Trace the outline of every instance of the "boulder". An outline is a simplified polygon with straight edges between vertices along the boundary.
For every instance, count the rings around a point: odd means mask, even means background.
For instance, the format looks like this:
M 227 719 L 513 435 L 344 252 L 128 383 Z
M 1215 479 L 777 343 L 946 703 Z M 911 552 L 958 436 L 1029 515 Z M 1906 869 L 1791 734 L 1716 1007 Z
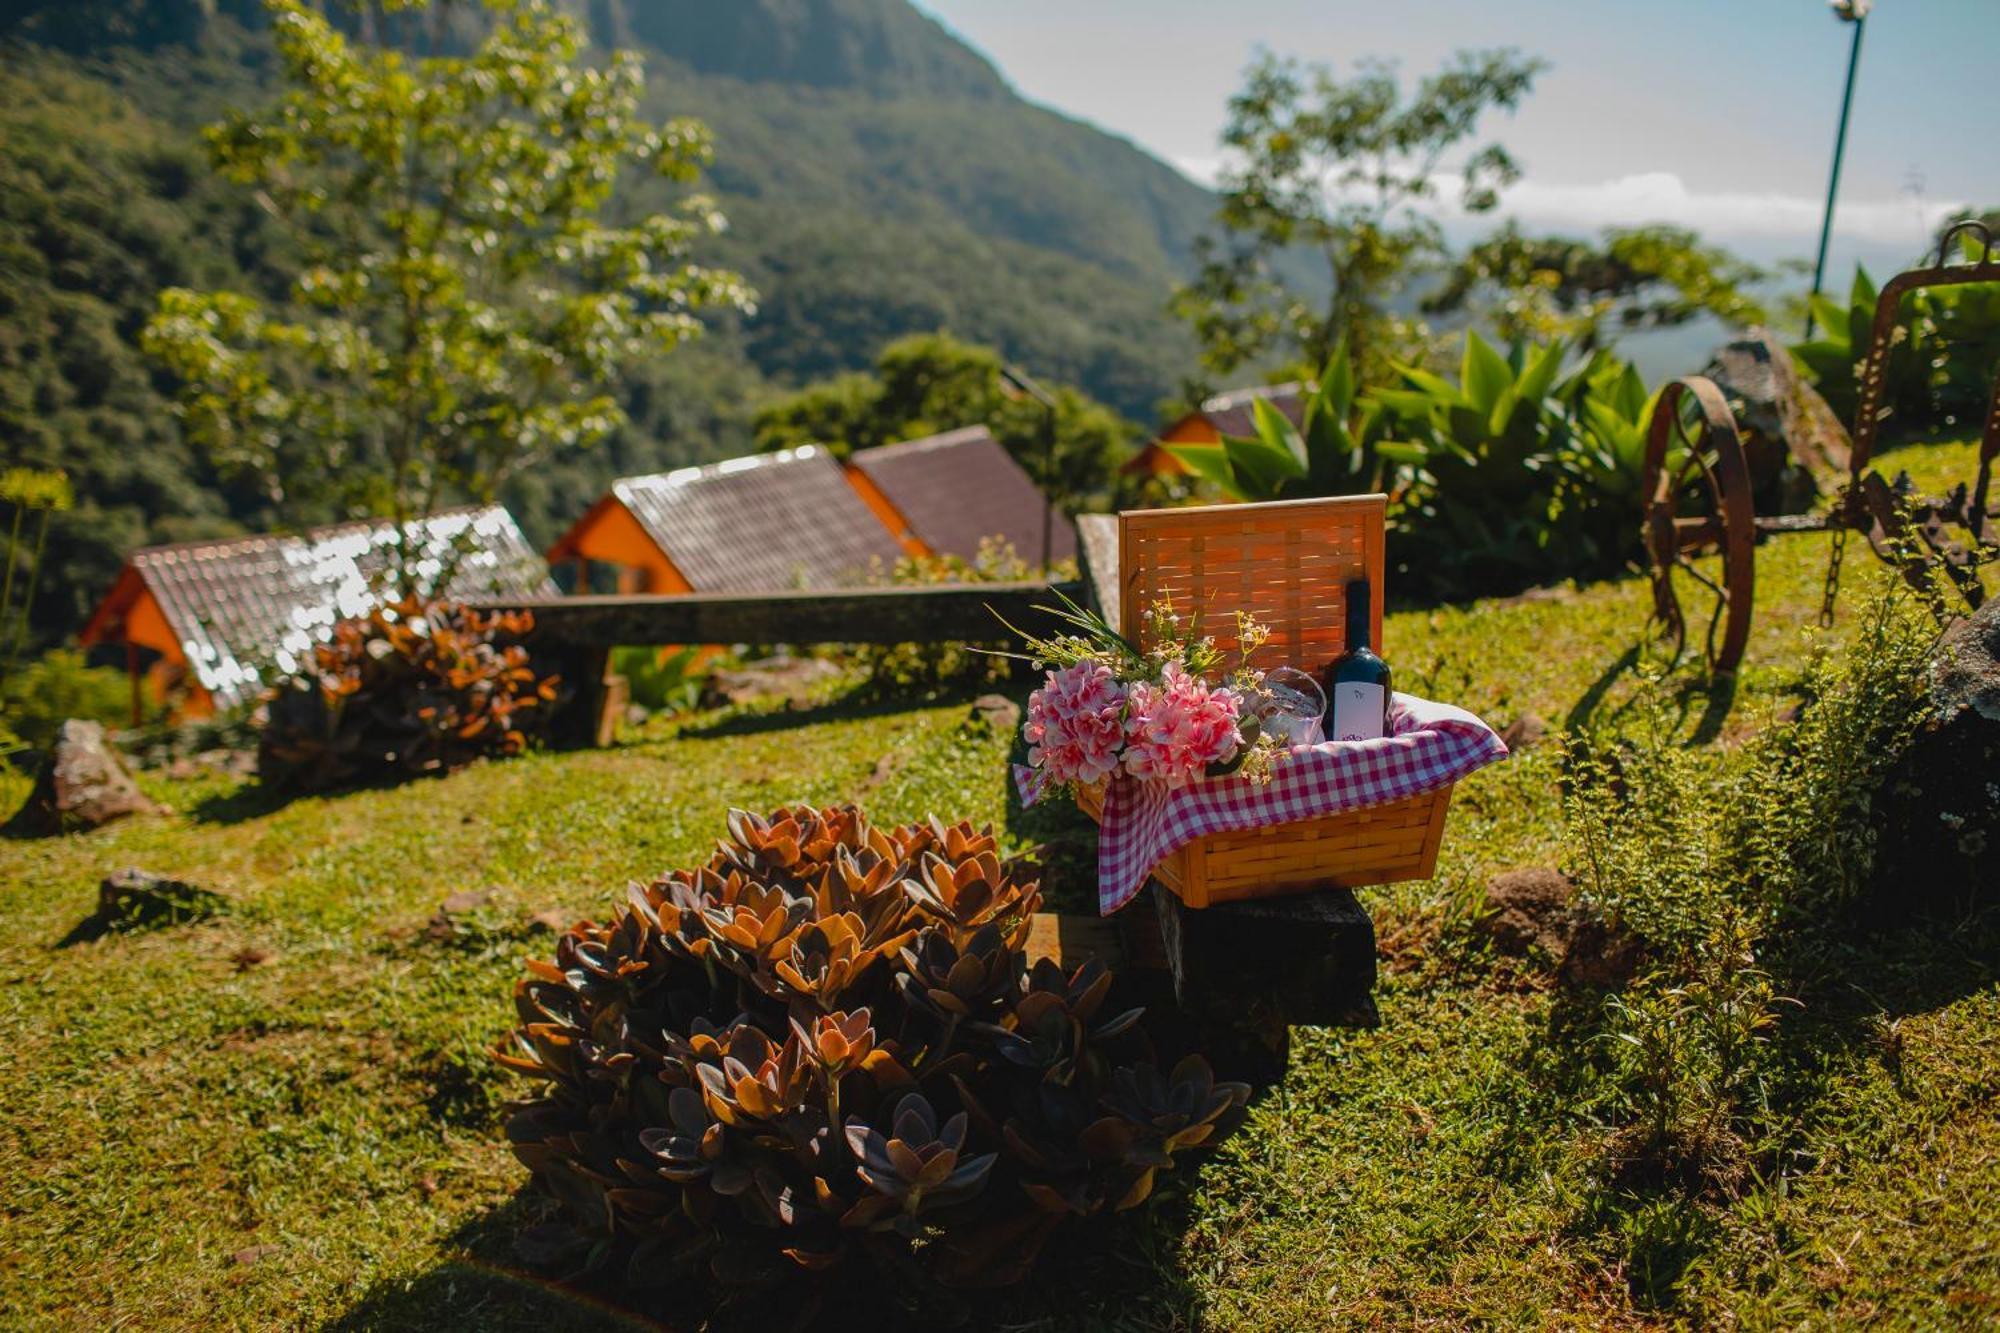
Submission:
M 125 762 L 108 743 L 102 724 L 73 718 L 62 723 L 51 753 L 26 801 L 6 825 L 7 834 L 34 837 L 91 829 L 130 815 L 160 812 L 160 808 L 140 791 Z
M 729 668 L 721 668 L 712 672 L 703 686 L 700 705 L 707 707 L 746 703 L 760 698 L 783 696 L 795 700 L 803 700 L 812 686 L 839 673 L 840 668 L 830 662 L 811 657 L 776 656 Z
M 2000 600 L 1994 600 L 1941 636 L 1929 675 L 1931 716 L 1888 776 L 1878 801 L 1882 834 L 1877 861 L 1878 896 L 1887 911 L 1919 910 L 1955 916 L 1991 900 L 2000 888 Z
M 1788 351 L 1767 328 L 1759 327 L 1717 350 L 1703 373 L 1715 382 L 1730 404 L 1744 441 L 1759 512 L 1804 512 L 1818 493 L 1817 477 L 1846 471 L 1851 441 L 1827 402 L 1799 373 Z
M 1572 926 L 1574 887 L 1568 878 L 1552 868 L 1526 868 L 1506 872 L 1489 881 L 1485 891 L 1486 914 L 1481 918 L 1480 927 L 1502 954 L 1523 958 L 1537 952 L 1550 961 L 1563 957 Z
M 970 708 L 967 721 L 974 726 L 983 725 L 994 734 L 1011 735 L 1020 724 L 1022 710 L 1013 700 L 999 694 L 984 694 L 974 700 Z
M 218 894 L 187 882 L 129 866 L 100 882 L 96 921 L 106 929 L 131 929 L 201 920 L 217 915 L 227 908 L 226 900 Z
M 1631 980 L 1644 961 L 1642 944 L 1630 932 L 1605 921 L 1596 911 L 1577 901 L 1572 880 L 1550 868 L 1528 868 L 1505 872 L 1489 882 L 1485 891 L 1486 913 L 1479 926 L 1502 954 L 1554 964 L 1557 984 L 1567 990 L 1602 990 L 1620 987 Z

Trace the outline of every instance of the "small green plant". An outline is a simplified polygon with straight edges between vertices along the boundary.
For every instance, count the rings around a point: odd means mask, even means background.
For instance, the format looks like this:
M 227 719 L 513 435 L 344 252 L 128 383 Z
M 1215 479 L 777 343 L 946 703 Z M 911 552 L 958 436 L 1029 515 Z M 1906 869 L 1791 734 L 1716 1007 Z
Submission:
M 26 642 L 31 611 L 41 572 L 51 516 L 73 508 L 74 494 L 67 475 L 61 471 L 42 471 L 26 468 L 11 468 L 0 474 L 0 501 L 11 507 L 4 574 L 0 579 L 0 704 L 4 704 L 7 681 Z M 33 552 L 23 552 L 22 536 L 30 514 L 36 514 Z M 18 605 L 15 600 L 16 584 L 25 556 L 26 572 Z
M 531 612 L 482 613 L 461 606 L 409 597 L 336 625 L 330 640 L 315 647 L 309 667 L 273 689 L 258 754 L 258 780 L 282 789 L 319 790 L 447 773 L 481 757 L 519 754 L 544 728 L 559 685 L 556 677 L 537 678 L 519 641 L 534 626 Z
M 1900 300 L 1885 366 L 1881 406 L 1888 414 L 1884 428 L 1901 435 L 1942 427 L 1967 426 L 1982 420 L 1991 391 L 1990 370 L 2000 358 L 2000 283 L 1980 283 L 1910 292 Z M 1852 428 L 1856 422 L 1861 378 L 1870 349 L 1879 290 L 1864 267 L 1858 266 L 1845 304 L 1826 294 L 1811 298 L 1811 308 L 1818 327 L 1815 339 L 1792 346 L 1791 351 L 1838 417 Z M 1968 260 L 1979 251 L 1969 235 L 1961 240 Z
M 1255 436 L 1227 437 L 1214 444 L 1170 444 L 1167 452 L 1230 498 L 1246 502 L 1372 492 L 1383 485 L 1383 462 L 1377 455 L 1384 413 L 1380 401 L 1359 395 L 1344 338 L 1337 346 L 1303 403 L 1301 423 L 1297 426 L 1262 398 L 1253 401 Z
M 0 687 L 0 717 L 22 745 L 48 747 L 65 718 L 95 720 L 114 730 L 132 723 L 132 691 L 127 675 L 115 669 L 89 666 L 82 652 L 72 649 L 55 649 L 12 671 Z
M 990 684 L 1005 680 L 1011 670 L 1009 658 L 994 651 L 1001 640 L 986 644 L 943 642 L 858 646 L 852 660 L 864 672 L 868 688 L 881 692 L 932 692 L 953 686 Z M 1041 572 L 1018 554 L 1012 543 L 997 537 L 986 537 L 971 560 L 956 555 L 904 556 L 872 581 L 893 586 L 1009 582 L 1029 581 Z M 1052 580 L 1073 579 L 1077 575 L 1074 561 L 1061 561 L 1046 574 Z
M 677 648 L 629 647 L 615 649 L 610 668 L 627 681 L 632 702 L 656 713 L 675 714 L 690 711 L 698 705 L 702 690 L 703 662 L 702 649 L 696 645 Z
M 1217 1083 L 1199 1055 L 1162 1069 L 1153 1062 L 1140 1011 L 1113 1005 L 1114 977 L 1100 962 L 1066 970 L 1046 960 L 1030 966 L 1025 951 L 1040 892 L 1000 862 L 991 832 L 941 822 L 879 830 L 853 807 L 729 814 L 728 837 L 706 864 L 633 889 L 603 924 L 578 923 L 559 940 L 553 962 L 533 961 L 514 992 L 520 1023 L 499 1061 L 542 1084 L 506 1127 L 516 1154 L 564 1209 L 566 1231 L 536 1238 L 570 1267 L 651 1288 L 672 1282 L 685 1312 L 689 1277 L 765 1285 L 861 1262 L 953 1282 L 991 1286 L 1021 1280 L 1048 1239 L 1079 1220 L 1138 1207 L 1183 1154 L 1208 1142 L 1249 1094 L 1243 1084 Z

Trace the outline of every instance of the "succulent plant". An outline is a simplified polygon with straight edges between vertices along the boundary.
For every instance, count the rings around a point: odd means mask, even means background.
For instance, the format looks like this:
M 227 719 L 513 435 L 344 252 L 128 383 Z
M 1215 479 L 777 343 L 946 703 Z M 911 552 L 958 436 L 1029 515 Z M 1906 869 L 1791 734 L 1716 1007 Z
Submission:
M 1138 1204 L 1178 1152 L 1208 1139 L 1244 1092 L 1185 1062 L 1166 1077 L 1154 1070 L 1140 1012 L 1107 1004 L 1115 980 L 1102 965 L 1029 967 L 1023 951 L 1040 893 L 1001 861 L 992 832 L 938 822 L 880 830 L 856 809 L 790 807 L 763 816 L 731 811 L 727 837 L 705 863 L 632 888 L 607 922 L 582 922 L 558 939 L 552 960 L 530 962 L 514 993 L 518 1024 L 498 1062 L 537 1081 L 508 1121 L 509 1144 L 576 1233 L 560 1243 L 538 1234 L 538 1251 L 647 1283 L 701 1260 L 720 1283 L 833 1270 L 858 1251 L 892 1251 L 953 1281 L 1019 1280 L 1041 1243 L 1077 1218 Z

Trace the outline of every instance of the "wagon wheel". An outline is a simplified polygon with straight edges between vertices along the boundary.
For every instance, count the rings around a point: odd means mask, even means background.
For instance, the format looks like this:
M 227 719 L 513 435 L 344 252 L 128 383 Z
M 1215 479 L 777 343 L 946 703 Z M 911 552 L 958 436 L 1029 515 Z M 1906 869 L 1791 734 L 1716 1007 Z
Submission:
M 1687 648 L 1689 624 L 1697 624 L 1708 669 L 1714 674 L 1732 673 L 1739 665 L 1747 642 L 1753 602 L 1755 519 L 1746 457 L 1730 410 L 1717 387 L 1705 377 L 1671 380 L 1663 389 L 1651 419 L 1642 485 L 1645 502 L 1644 529 L 1655 605 L 1649 625 L 1677 662 Z M 1719 550 L 1723 558 L 1720 583 L 1697 566 L 1696 557 Z M 1683 608 L 1683 587 L 1696 605 L 1692 615 Z

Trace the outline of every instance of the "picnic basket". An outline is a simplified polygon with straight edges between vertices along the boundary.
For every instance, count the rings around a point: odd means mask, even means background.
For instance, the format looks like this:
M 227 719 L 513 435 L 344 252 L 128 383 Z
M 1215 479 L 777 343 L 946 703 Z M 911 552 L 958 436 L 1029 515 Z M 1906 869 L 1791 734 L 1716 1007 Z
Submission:
M 1136 511 L 1118 515 L 1118 625 L 1144 649 L 1144 610 L 1166 600 L 1183 616 L 1197 615 L 1202 631 L 1233 655 L 1238 610 L 1247 612 L 1270 629 L 1270 638 L 1250 658 L 1256 667 L 1296 666 L 1316 673 L 1345 650 L 1345 586 L 1364 577 L 1370 583 L 1373 642 L 1381 645 L 1385 496 L 1378 495 Z M 1191 908 L 1337 886 L 1352 888 L 1428 877 L 1433 873 L 1451 792 L 1451 785 L 1378 806 L 1195 840 L 1156 865 L 1152 875 Z M 1103 790 L 1083 788 L 1078 802 L 1093 819 L 1102 822 Z

